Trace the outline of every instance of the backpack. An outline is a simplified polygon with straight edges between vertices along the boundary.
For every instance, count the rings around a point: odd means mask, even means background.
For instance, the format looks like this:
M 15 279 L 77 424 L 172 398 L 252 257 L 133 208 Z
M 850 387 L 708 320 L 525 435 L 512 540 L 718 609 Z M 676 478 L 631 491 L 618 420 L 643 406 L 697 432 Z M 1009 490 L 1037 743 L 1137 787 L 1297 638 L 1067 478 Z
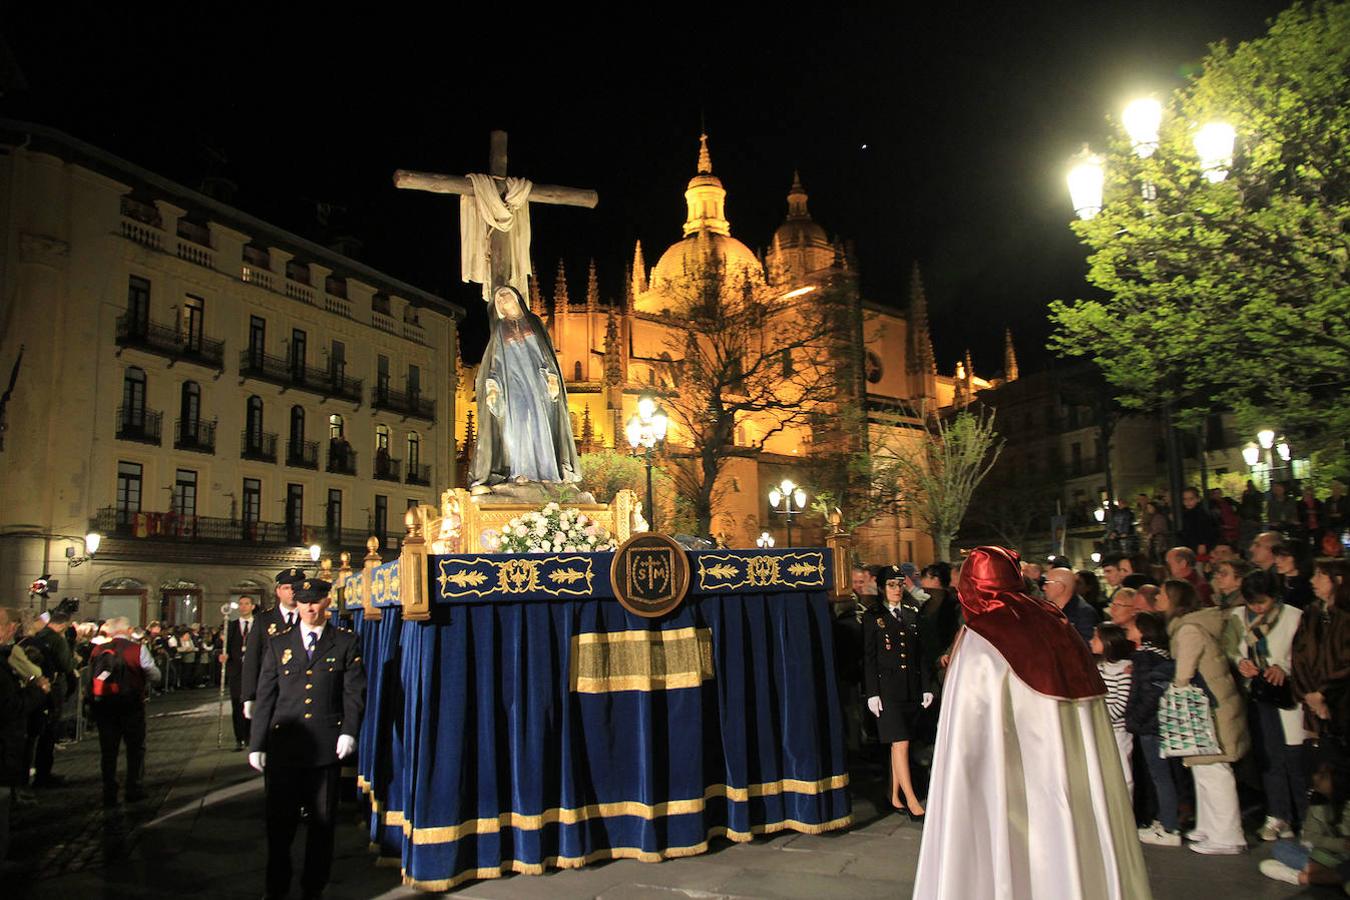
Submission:
M 109 641 L 93 648 L 90 659 L 92 695 L 95 700 L 112 699 L 131 696 L 134 690 L 130 678 L 129 669 L 116 641 Z

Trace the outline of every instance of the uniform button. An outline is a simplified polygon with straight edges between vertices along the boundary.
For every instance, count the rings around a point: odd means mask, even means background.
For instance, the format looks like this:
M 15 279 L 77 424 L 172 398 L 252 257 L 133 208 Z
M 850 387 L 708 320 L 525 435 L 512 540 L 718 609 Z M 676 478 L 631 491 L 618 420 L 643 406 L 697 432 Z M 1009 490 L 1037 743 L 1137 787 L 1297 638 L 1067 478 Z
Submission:
M 305 704 L 308 705 L 312 703 L 312 698 L 308 697 L 305 700 Z
M 307 676 L 311 676 L 313 675 L 313 671 L 311 670 L 307 670 L 306 673 Z
M 307 690 L 313 689 L 311 688 L 313 687 L 312 683 L 309 683 L 305 686 Z
M 305 719 L 309 719 L 313 717 L 311 713 L 305 713 L 304 716 Z

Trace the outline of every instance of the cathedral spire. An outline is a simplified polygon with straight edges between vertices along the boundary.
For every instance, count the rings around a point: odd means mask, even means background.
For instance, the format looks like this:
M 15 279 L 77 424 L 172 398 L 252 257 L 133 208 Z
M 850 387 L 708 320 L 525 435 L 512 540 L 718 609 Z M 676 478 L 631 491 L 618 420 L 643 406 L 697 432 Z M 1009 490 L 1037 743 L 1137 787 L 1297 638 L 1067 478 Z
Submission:
M 1019 368 L 1012 336 L 1010 328 L 1005 328 L 1004 369 L 1004 380 L 1008 382 L 1015 381 L 1019 378 Z
M 967 380 L 973 380 L 974 376 L 974 370 L 971 352 L 968 347 L 965 352 L 964 364 Z
M 529 300 L 531 312 L 538 316 L 543 316 L 545 312 L 543 296 L 539 284 L 538 269 L 531 263 L 531 271 L 532 273 L 529 277 Z
M 594 258 L 589 261 L 587 289 L 585 304 L 588 312 L 594 312 L 597 308 L 599 304 L 599 292 L 597 270 Z
M 712 166 L 709 149 L 707 143 L 708 136 L 706 132 L 700 134 L 700 146 L 697 171 L 700 174 L 712 174 Z
M 554 300 L 554 307 L 555 313 L 561 312 L 565 313 L 568 309 L 569 300 L 564 261 L 560 258 L 558 264 L 555 283 Z
M 907 358 L 907 367 L 910 372 L 925 375 L 936 375 L 936 365 L 928 322 L 926 300 L 918 264 L 916 260 L 912 270 L 909 310 L 908 314 L 909 334 L 909 344 Z
M 636 241 L 632 269 L 631 284 L 632 296 L 636 297 L 646 292 L 648 288 L 645 260 L 640 239 Z
M 707 232 L 724 236 L 730 236 L 730 225 L 725 216 L 726 191 L 721 182 L 712 172 L 711 160 L 707 145 L 707 134 L 700 134 L 700 147 L 697 174 L 689 181 L 685 194 L 687 206 L 687 219 L 682 231 L 686 237 L 699 232 Z
M 803 187 L 798 171 L 794 169 L 793 182 L 788 195 L 788 221 L 794 221 L 811 220 L 807 205 L 808 196 Z

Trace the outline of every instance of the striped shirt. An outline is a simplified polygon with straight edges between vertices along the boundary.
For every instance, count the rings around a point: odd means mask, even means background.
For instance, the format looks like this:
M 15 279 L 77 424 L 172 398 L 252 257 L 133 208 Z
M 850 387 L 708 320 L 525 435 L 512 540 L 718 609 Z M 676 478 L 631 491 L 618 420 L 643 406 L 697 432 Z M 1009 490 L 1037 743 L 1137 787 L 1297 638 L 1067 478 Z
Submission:
M 1107 688 L 1106 703 L 1110 720 L 1114 730 L 1125 730 L 1124 718 L 1131 685 L 1130 660 L 1120 660 L 1115 662 L 1098 662 L 1098 668 Z

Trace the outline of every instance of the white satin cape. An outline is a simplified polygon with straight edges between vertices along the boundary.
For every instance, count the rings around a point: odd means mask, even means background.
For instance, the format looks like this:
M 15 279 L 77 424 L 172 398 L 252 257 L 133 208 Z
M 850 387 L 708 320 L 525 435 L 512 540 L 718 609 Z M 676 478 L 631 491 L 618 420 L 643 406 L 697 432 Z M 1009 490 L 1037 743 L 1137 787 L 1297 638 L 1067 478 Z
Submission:
M 966 628 L 951 664 L 945 686 L 914 896 L 918 900 L 1149 900 L 1151 893 L 1116 744 L 1103 699 L 1061 700 L 1037 693 L 1020 680 L 990 642 Z

